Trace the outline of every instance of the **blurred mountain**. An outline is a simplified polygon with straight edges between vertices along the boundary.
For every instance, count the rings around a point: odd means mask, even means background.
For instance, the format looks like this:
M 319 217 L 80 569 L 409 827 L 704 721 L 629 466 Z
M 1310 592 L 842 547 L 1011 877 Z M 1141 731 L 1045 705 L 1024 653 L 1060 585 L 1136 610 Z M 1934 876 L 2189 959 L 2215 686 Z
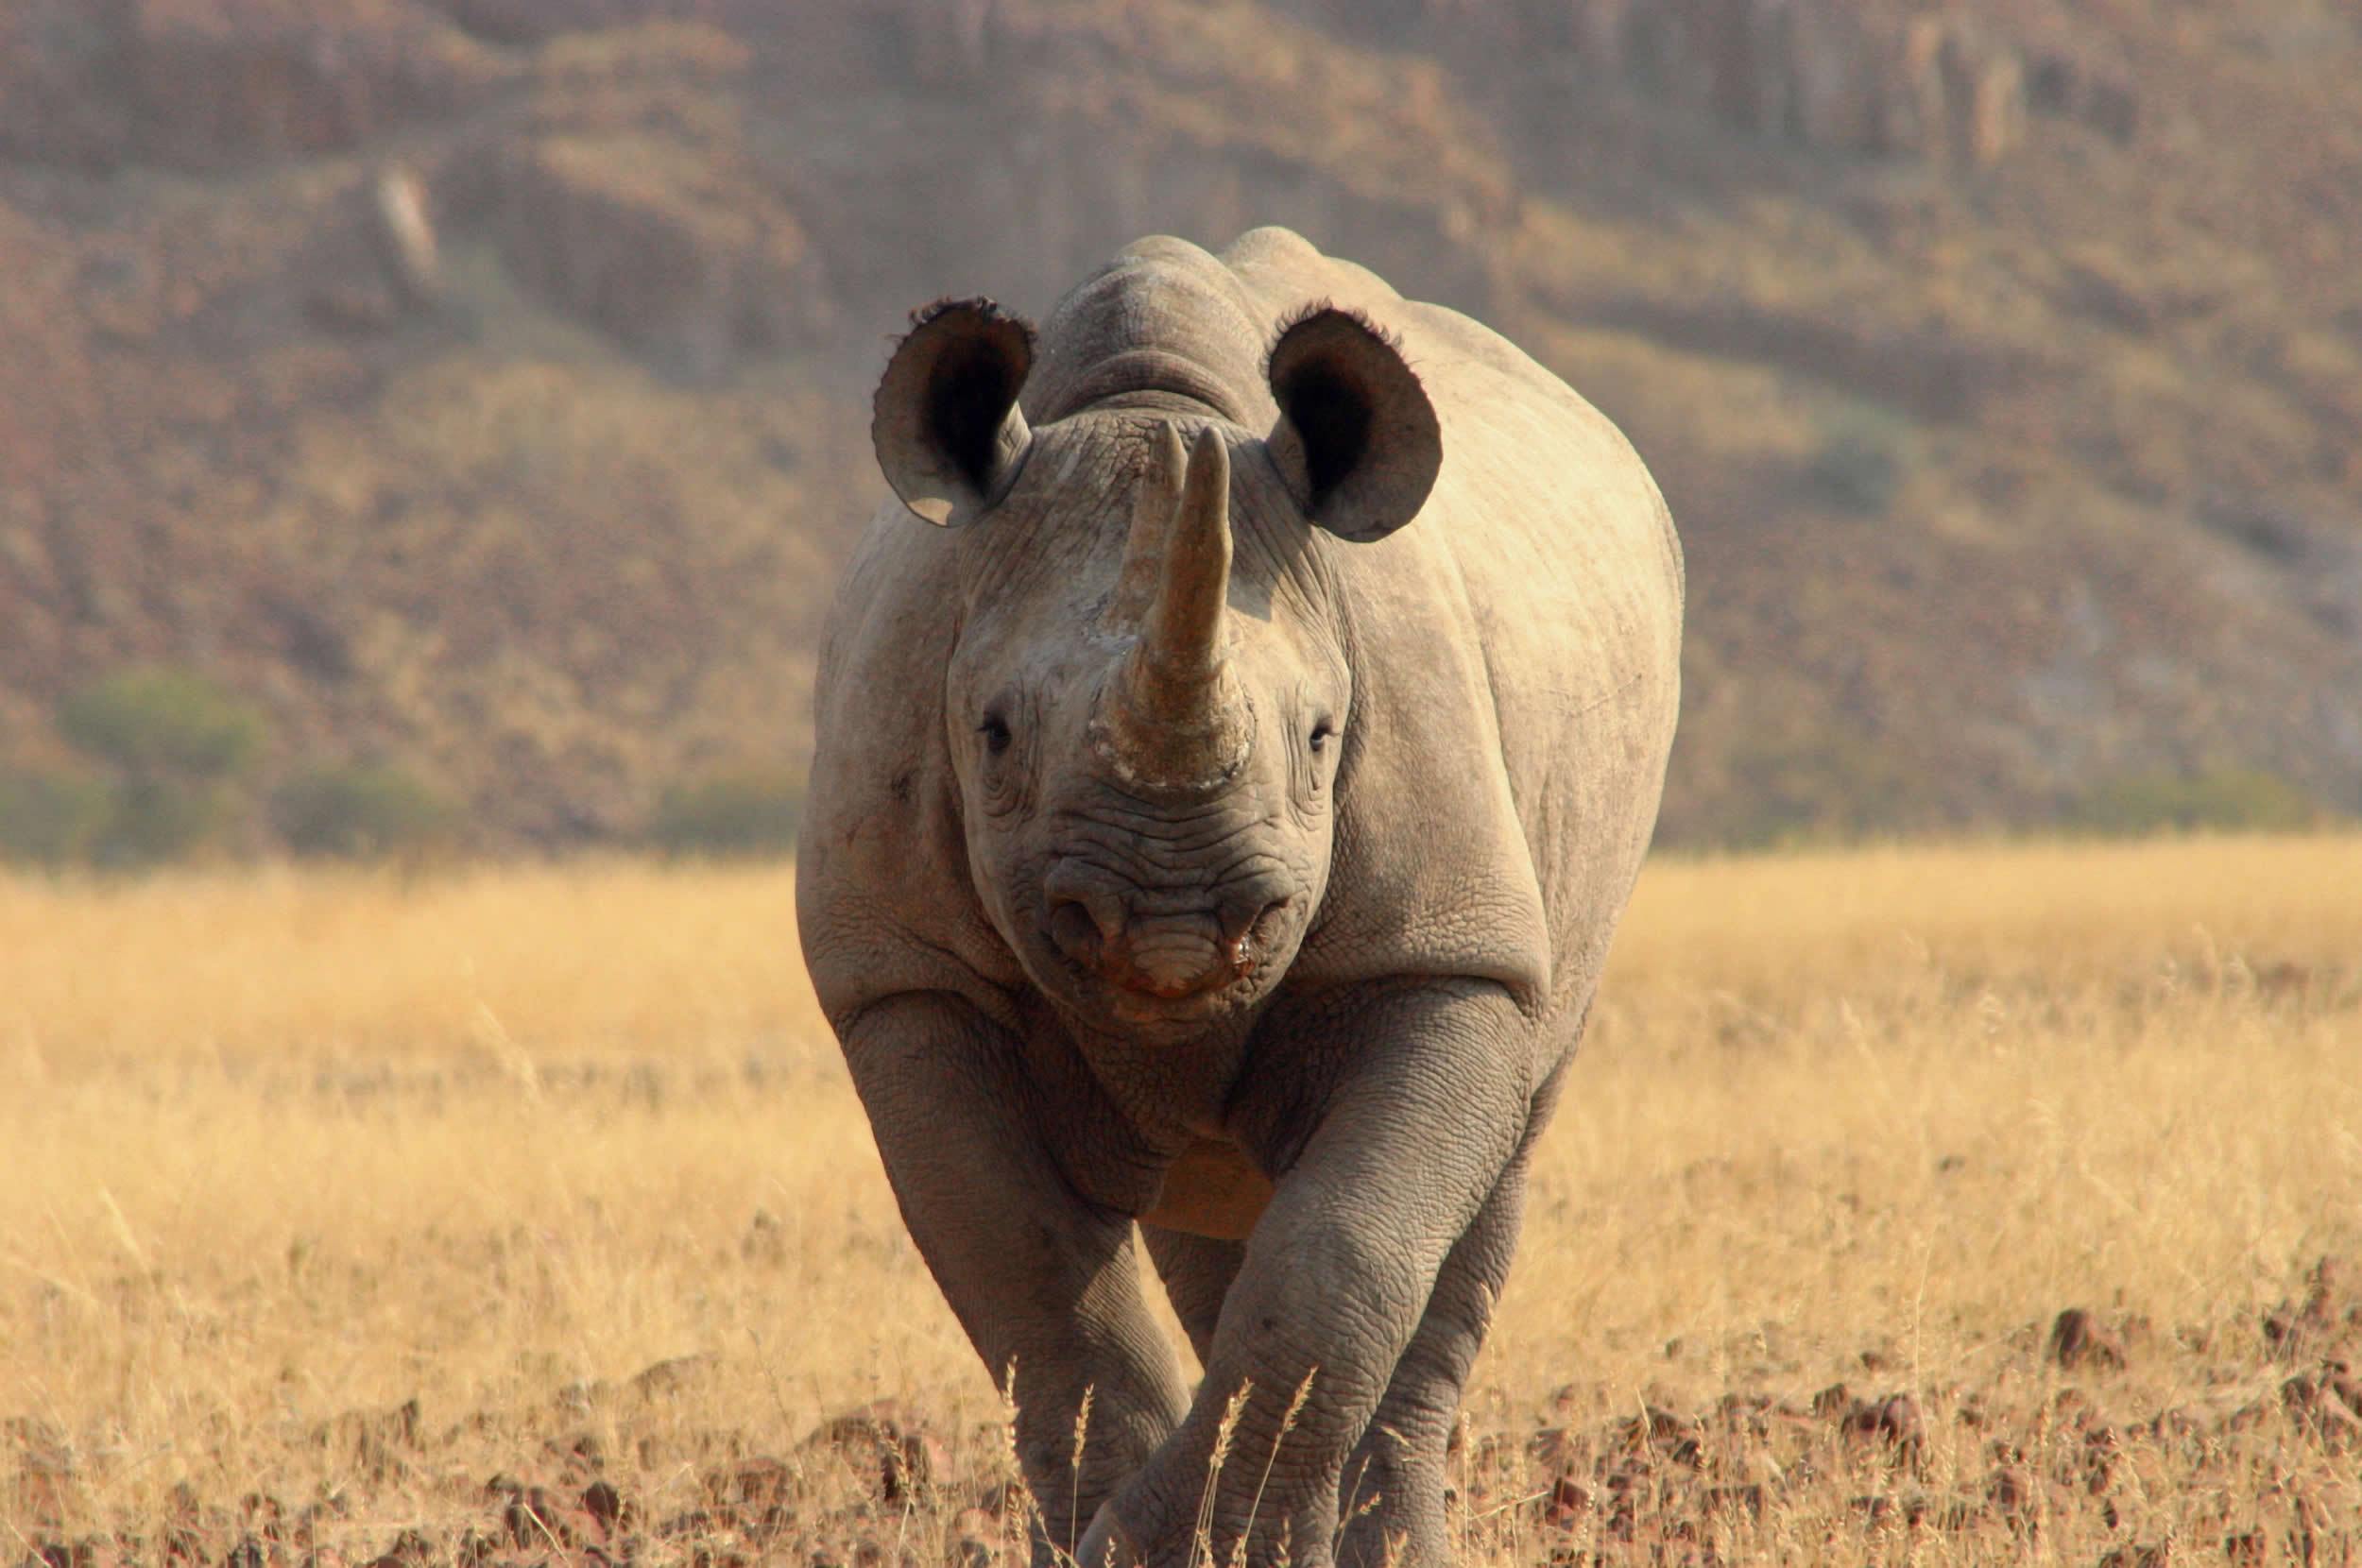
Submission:
M 282 770 L 328 758 L 402 758 L 469 805 L 493 843 L 561 843 L 633 832 L 670 782 L 802 755 L 813 644 L 834 571 L 878 491 L 864 436 L 867 392 L 907 309 L 947 293 L 987 293 L 1032 313 L 1127 239 L 1161 230 L 1213 245 L 1271 220 L 1497 325 L 1623 423 L 1659 476 L 1686 535 L 1693 590 L 1687 706 L 1665 829 L 1689 842 L 2050 819 L 2125 779 L 2248 767 L 2344 810 L 2362 810 L 2362 51 L 2355 0 L 9 0 L 0 42 L 0 765 L 54 758 L 60 697 L 128 662 L 198 668 L 266 708 Z

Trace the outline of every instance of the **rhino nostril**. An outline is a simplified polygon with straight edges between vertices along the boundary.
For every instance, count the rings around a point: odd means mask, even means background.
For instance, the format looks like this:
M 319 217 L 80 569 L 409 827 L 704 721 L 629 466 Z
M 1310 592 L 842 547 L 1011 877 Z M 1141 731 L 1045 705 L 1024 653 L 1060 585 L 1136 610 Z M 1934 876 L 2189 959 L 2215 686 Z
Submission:
M 1287 894 L 1266 896 L 1250 896 L 1226 902 L 1221 912 L 1224 940 L 1234 944 L 1242 941 L 1264 942 L 1292 901 Z
M 1247 902 L 1225 911 L 1224 946 L 1232 971 L 1243 975 L 1257 969 L 1273 946 L 1290 899 L 1283 894 L 1264 903 Z
M 1094 964 L 1101 955 L 1104 939 L 1101 927 L 1084 904 L 1074 899 L 1061 899 L 1054 903 L 1049 915 L 1048 928 L 1053 944 L 1069 959 L 1083 964 Z

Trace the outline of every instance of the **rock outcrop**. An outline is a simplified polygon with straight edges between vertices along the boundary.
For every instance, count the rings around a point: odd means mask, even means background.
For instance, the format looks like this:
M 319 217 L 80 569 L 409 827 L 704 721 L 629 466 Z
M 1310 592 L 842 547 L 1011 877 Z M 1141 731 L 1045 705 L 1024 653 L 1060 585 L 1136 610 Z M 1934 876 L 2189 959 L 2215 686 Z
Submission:
M 80 0 L 18 0 L 0 11 L 0 152 L 43 162 L 105 167 L 142 162 L 192 170 L 220 170 L 267 159 L 350 150 L 395 128 L 458 114 L 482 102 L 515 72 L 437 12 L 411 0 L 344 0 L 330 6 L 304 0 L 128 0 L 107 6 Z
M 324 7 L 299 0 L 136 0 L 127 9 L 116 43 L 120 69 L 128 84 L 137 150 L 150 161 L 200 168 L 226 166 L 254 159 L 350 149 L 394 127 L 454 114 L 478 102 L 510 73 L 436 13 L 404 0 L 372 0 Z
M 498 160 L 496 232 L 502 258 L 518 281 L 562 310 L 693 379 L 717 374 L 741 355 L 780 349 L 814 322 L 821 298 L 816 260 L 796 218 L 781 203 L 751 198 L 758 187 L 721 178 L 701 151 L 657 134 L 607 137 L 546 136 L 506 147 Z
M 1520 0 L 1487 7 L 1455 0 L 1409 0 L 1378 9 L 1348 6 L 1342 0 L 1296 0 L 1295 8 L 1361 31 L 1395 35 L 1458 57 L 1501 63 L 1564 56 L 1590 79 L 1631 88 L 1656 100 L 1703 110 L 1732 128 L 1819 149 L 1940 160 L 1982 167 L 2006 156 L 2023 142 L 2028 96 L 2026 61 L 1962 12 L 1914 13 L 1845 0 Z M 2070 97 L 2096 92 L 2077 77 L 2059 92 Z
M 0 0 L 0 768 L 50 765 L 60 696 L 126 662 L 197 667 L 269 707 L 282 758 L 410 757 L 462 796 L 492 843 L 628 832 L 668 783 L 710 763 L 793 766 L 820 605 L 876 480 L 864 433 L 883 342 L 915 304 L 980 292 L 1038 315 L 1052 287 L 1150 231 L 1215 240 L 1274 218 L 1501 330 L 1615 417 L 1661 477 L 1690 548 L 1695 633 L 1665 831 L 1691 841 L 1939 823 L 2036 822 L 2098 783 L 2240 760 L 2344 810 L 2362 810 L 2357 418 L 2362 127 L 2345 108 L 2362 20 L 2307 0 L 2223 8 L 2041 0 Z
M 439 250 L 428 188 L 415 172 L 397 163 L 383 168 L 370 179 L 365 227 L 388 289 L 402 307 L 415 312 L 433 306 L 441 289 Z

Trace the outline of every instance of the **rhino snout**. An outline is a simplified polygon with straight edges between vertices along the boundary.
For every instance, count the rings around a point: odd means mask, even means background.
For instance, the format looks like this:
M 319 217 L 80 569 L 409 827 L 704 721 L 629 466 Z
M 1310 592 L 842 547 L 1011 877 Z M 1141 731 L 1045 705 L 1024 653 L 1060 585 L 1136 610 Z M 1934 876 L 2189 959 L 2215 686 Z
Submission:
M 1052 873 L 1046 884 L 1045 933 L 1053 946 L 1071 963 L 1122 989 L 1172 1001 L 1221 988 L 1254 973 L 1270 941 L 1270 929 L 1291 901 L 1289 892 L 1258 878 L 1226 892 L 1219 899 L 1195 908 L 1175 908 L 1169 896 L 1151 899 L 1114 888 L 1101 877 L 1068 861 Z

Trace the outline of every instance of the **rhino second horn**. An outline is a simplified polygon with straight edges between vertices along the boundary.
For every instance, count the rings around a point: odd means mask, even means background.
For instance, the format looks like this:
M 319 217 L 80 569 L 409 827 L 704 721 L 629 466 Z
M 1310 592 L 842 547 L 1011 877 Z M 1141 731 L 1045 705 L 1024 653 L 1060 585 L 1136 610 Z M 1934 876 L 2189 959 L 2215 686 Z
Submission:
M 1243 761 L 1251 733 L 1242 694 L 1228 666 L 1225 615 L 1232 546 L 1228 511 L 1230 474 L 1227 449 L 1218 430 L 1203 429 L 1187 459 L 1176 504 L 1164 533 L 1152 599 L 1146 606 L 1136 643 L 1123 667 L 1120 690 L 1121 759 L 1138 781 L 1179 789 L 1209 787 L 1231 775 Z M 1168 434 L 1163 441 L 1177 446 L 1177 436 Z

